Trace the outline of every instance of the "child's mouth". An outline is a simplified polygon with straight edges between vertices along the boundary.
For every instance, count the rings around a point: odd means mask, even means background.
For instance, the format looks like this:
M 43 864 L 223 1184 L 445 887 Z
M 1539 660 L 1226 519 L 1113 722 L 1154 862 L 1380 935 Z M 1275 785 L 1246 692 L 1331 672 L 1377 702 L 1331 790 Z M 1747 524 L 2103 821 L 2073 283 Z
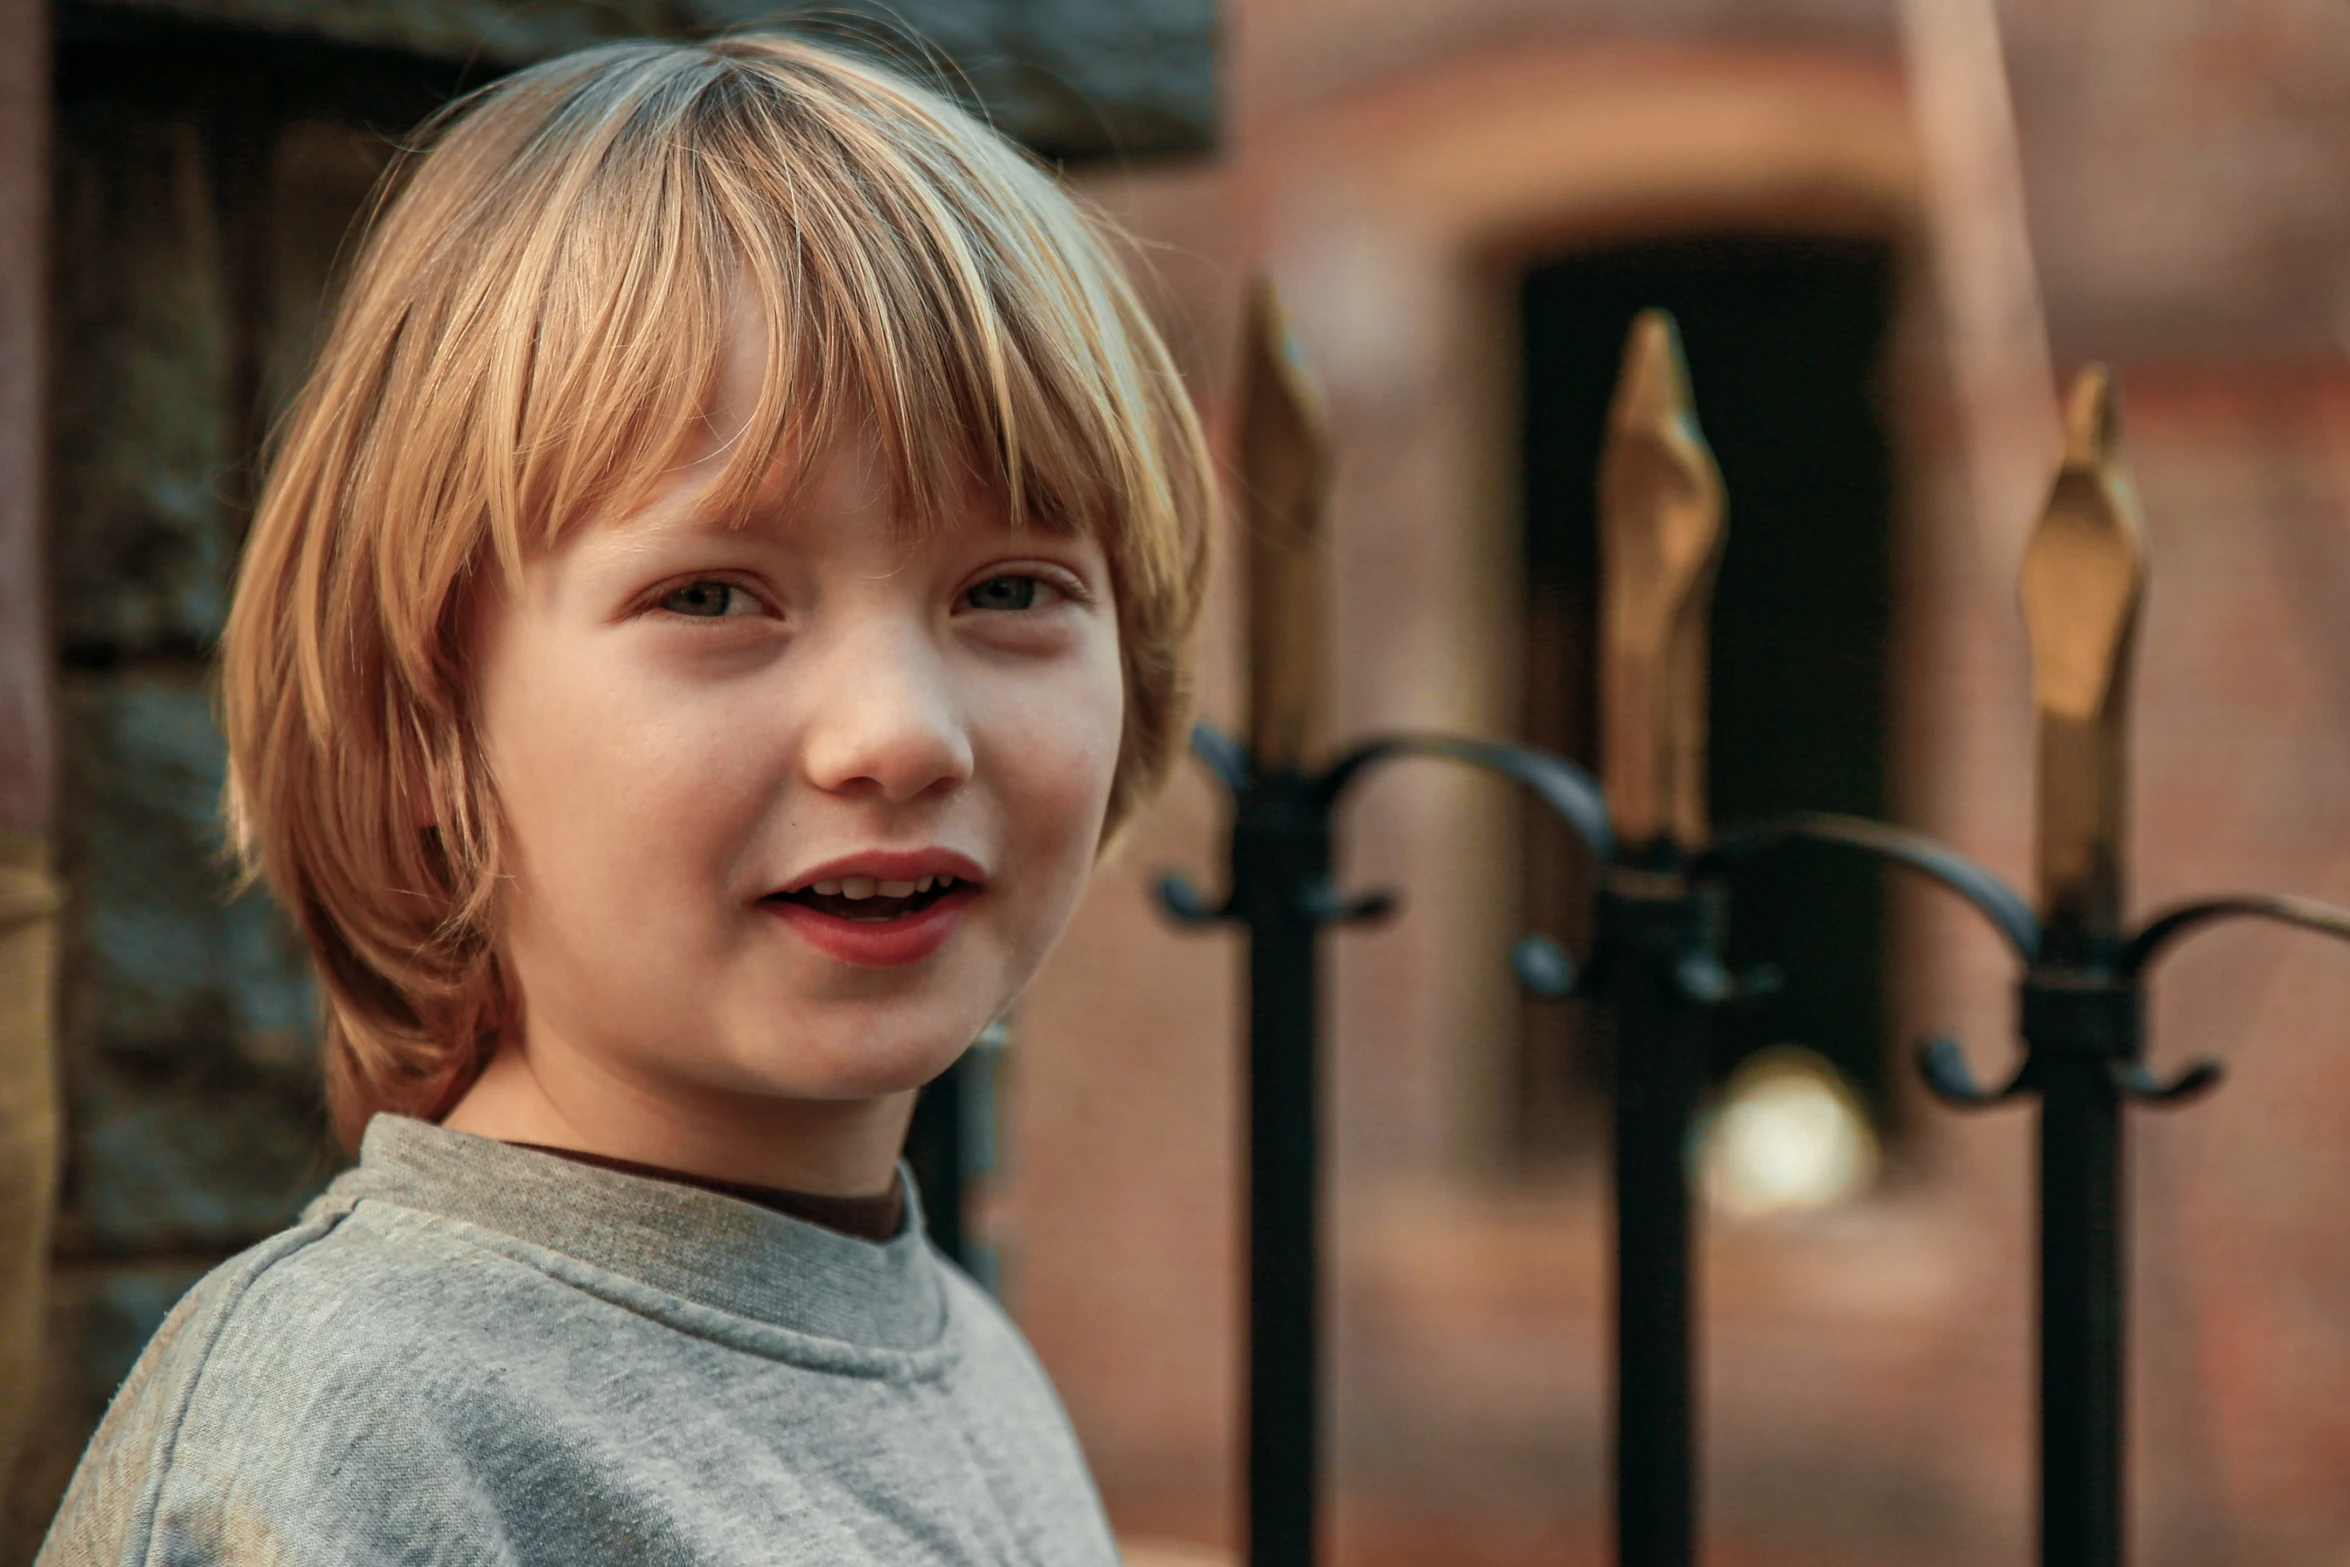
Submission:
M 769 901 L 789 902 L 838 919 L 860 923 L 881 923 L 913 916 L 931 907 L 962 884 L 954 876 L 924 876 L 906 882 L 886 881 L 871 877 L 853 876 L 818 881 L 800 889 L 771 895 Z
M 980 881 L 968 875 L 928 874 L 900 881 L 859 874 L 824 879 L 764 897 L 760 903 L 819 951 L 839 961 L 865 967 L 887 967 L 917 962 L 939 952 L 982 891 Z

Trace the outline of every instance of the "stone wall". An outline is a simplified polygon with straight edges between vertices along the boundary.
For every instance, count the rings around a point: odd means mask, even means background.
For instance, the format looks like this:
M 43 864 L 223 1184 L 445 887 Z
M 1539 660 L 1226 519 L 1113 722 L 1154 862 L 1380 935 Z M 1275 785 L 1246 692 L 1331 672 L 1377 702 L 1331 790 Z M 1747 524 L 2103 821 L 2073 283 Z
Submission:
M 35 1403 L 37 1368 L 45 1356 L 42 1315 L 58 1154 L 58 1105 L 52 1056 L 56 889 L 49 876 L 56 787 L 52 655 L 48 633 L 42 493 L 46 457 L 40 419 L 46 310 L 47 69 L 39 50 L 0 51 L 0 1188 L 13 1194 L 0 1208 L 0 1477 L 12 1471 Z M 39 0 L 5 0 L 0 5 L 0 37 L 37 35 L 43 16 Z
M 59 651 L 63 780 L 59 848 L 68 887 L 61 1035 L 68 1129 L 44 1411 L 11 1495 L 5 1560 L 23 1559 L 102 1404 L 178 1294 L 212 1264 L 280 1226 L 340 1163 L 324 1128 L 312 1036 L 316 1003 L 303 958 L 274 905 L 234 889 L 219 820 L 222 762 L 210 665 L 247 510 L 251 449 L 305 359 L 331 289 L 334 260 L 390 149 L 375 125 L 405 125 L 456 81 L 449 68 L 308 44 L 259 54 L 229 42 L 98 39 L 68 16 L 58 28 L 53 143 L 49 521 L 53 618 Z
M 684 32 L 740 18 L 678 7 L 66 4 L 55 16 L 47 516 L 63 761 L 58 838 L 68 887 L 61 1028 L 68 1143 L 37 1427 L 0 1508 L 0 1564 L 28 1560 L 93 1422 L 157 1323 L 188 1284 L 222 1258 L 280 1227 L 342 1162 L 324 1127 L 313 1038 L 317 1002 L 297 943 L 267 897 L 235 890 L 219 820 L 222 761 L 211 666 L 254 483 L 251 454 L 306 368 L 359 216 L 400 132 L 488 70 L 634 29 L 657 9 L 660 32 Z M 986 108 L 1044 152 L 1077 158 L 1199 148 L 1212 134 L 1212 9 L 1207 0 L 1160 4 L 898 7 L 973 83 Z M 0 51 L 38 45 L 0 35 Z
M 1201 152 L 1213 141 L 1216 110 L 1215 0 L 890 0 L 813 5 L 801 0 L 625 0 L 516 7 L 483 0 L 67 0 L 61 13 L 81 31 L 128 36 L 203 36 L 227 29 L 261 38 L 322 42 L 485 71 L 508 69 L 593 44 L 633 37 L 695 37 L 765 25 L 812 28 L 897 52 L 916 69 L 945 68 L 937 74 L 1002 129 L 1046 155 L 1065 160 Z

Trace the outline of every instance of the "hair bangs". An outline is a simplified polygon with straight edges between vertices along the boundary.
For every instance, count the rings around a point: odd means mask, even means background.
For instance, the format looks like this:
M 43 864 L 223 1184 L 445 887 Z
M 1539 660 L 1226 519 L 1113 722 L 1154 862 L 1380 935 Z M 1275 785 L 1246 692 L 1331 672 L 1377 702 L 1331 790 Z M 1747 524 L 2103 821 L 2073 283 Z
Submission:
M 943 122 L 929 139 L 904 135 L 905 87 L 877 79 L 846 102 L 794 90 L 789 70 L 746 70 L 720 46 L 697 69 L 648 83 L 564 214 L 527 327 L 536 373 L 516 405 L 513 497 L 491 520 L 507 570 L 590 515 L 625 515 L 695 451 L 726 451 L 708 503 L 716 516 L 746 516 L 757 495 L 791 492 L 826 451 L 854 429 L 882 455 L 896 525 L 916 535 L 947 523 L 977 489 L 1002 503 L 1015 525 L 1077 532 L 1123 528 L 1131 485 L 1160 455 L 1133 453 L 1132 391 L 1103 376 L 1100 357 L 1069 349 L 1105 336 L 1106 298 L 1064 298 L 1080 275 L 1054 252 L 1072 239 L 1032 220 L 1044 172 L 1008 146 L 970 147 Z M 723 364 L 745 332 L 763 344 L 761 380 L 741 429 L 715 429 Z

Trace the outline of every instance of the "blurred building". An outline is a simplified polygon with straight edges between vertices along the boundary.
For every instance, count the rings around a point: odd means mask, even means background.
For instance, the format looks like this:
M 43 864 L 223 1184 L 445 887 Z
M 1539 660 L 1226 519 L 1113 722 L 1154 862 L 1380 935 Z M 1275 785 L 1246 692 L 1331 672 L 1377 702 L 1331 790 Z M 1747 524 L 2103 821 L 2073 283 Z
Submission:
M 1520 737 L 1590 760 L 1591 461 L 1623 323 L 1647 302 L 1675 307 L 1732 501 L 1714 674 L 1716 814 L 1841 807 L 1924 826 L 2021 883 L 2030 871 L 2029 715 L 2014 568 L 2055 448 L 2052 375 L 2095 357 L 2118 367 L 2155 558 L 2139 684 L 2138 906 L 2234 886 L 2350 895 L 2350 368 L 2346 368 L 2350 24 L 2317 0 L 2106 0 L 1988 8 L 1927 0 L 1225 0 L 1212 157 L 1204 3 L 895 6 L 970 71 L 991 109 L 1122 219 L 1203 405 L 1225 425 L 1244 282 L 1269 267 L 1319 368 L 1334 424 L 1335 736 L 1408 726 Z M 14 1479 L 0 1561 L 24 1560 L 100 1403 L 176 1293 L 324 1180 L 300 965 L 264 908 L 221 901 L 205 669 L 251 479 L 242 462 L 301 367 L 349 225 L 397 132 L 466 80 L 678 9 L 61 0 L 54 17 L 46 504 L 65 785 L 67 1172 L 38 1430 Z M 1331 1150 L 1335 1554 L 1351 1564 L 1605 1559 L 1603 1065 L 1572 1008 L 1520 1000 L 1503 958 L 1529 924 L 1573 938 L 1578 864 L 1518 799 L 1474 779 L 1398 769 L 1369 787 L 1343 824 L 1346 878 L 1404 889 L 1399 921 L 1333 938 Z M 1791 1042 L 1834 1064 L 1878 1154 L 1872 1184 L 1823 1207 L 1721 1213 L 1705 1243 L 1708 1558 L 1723 1567 L 2026 1560 L 2032 1463 L 2029 1112 L 1955 1119 L 1911 1088 L 1905 1041 L 1929 1025 L 1967 1038 L 1987 1074 L 2005 1059 L 2010 975 L 1984 932 L 1834 864 L 1791 861 L 1735 939 L 1791 976 L 1785 997 L 1727 1030 L 1720 1063 Z M 1062 1387 L 1123 1533 L 1230 1544 L 1238 1347 L 1237 938 L 1176 931 L 1151 910 L 1156 871 L 1216 874 L 1220 805 L 1188 775 L 1127 841 L 1014 1022 L 1005 1168 L 980 1213 L 1008 1296 Z M 2144 1562 L 2335 1567 L 2350 1557 L 2350 1237 L 2331 1212 L 2350 1171 L 2350 959 L 2307 939 L 2252 930 L 2189 948 L 2157 985 L 2156 1051 L 2226 1056 L 2235 1072 L 2213 1100 L 2138 1122 L 2134 1510 Z M 1237 551 L 1226 548 L 1204 641 L 1208 716 L 1239 719 Z
M 1871 810 L 1929 830 L 2029 885 L 2029 708 L 2014 572 L 2055 457 L 2054 378 L 2093 358 L 2116 365 L 2154 559 L 2138 684 L 2136 906 L 2239 885 L 2350 895 L 2350 384 L 2340 327 L 2350 274 L 2350 19 L 2296 0 L 2043 4 L 1975 6 L 1879 1 L 1237 0 L 1226 10 L 1226 151 L 1216 165 L 1088 179 L 1137 233 L 1196 382 L 1226 416 L 1245 274 L 1269 265 L 1328 390 L 1338 447 L 1333 549 L 1338 737 L 1409 725 L 1516 736 L 1589 757 L 1590 465 L 1623 323 L 1641 303 L 1674 306 L 1731 497 L 1714 658 L 1714 799 L 1723 818 L 1797 806 Z M 1400 921 L 1332 938 L 1336 1555 L 1348 1563 L 1601 1560 L 1605 1548 L 1606 1230 L 1594 1067 L 1571 1010 L 1514 997 L 1503 956 L 1528 923 L 1570 936 L 1576 864 L 1497 786 L 1396 767 L 1369 786 L 1341 830 L 1347 881 L 1404 889 Z M 1834 1061 L 1871 1114 L 1882 1170 L 1866 1196 L 1815 1212 L 1716 1218 L 1706 1243 L 1703 1335 L 1709 1560 L 1721 1563 L 1972 1563 L 2029 1559 L 2032 1461 L 2030 1112 L 1963 1118 L 1922 1101 L 1906 1062 L 1920 1030 L 1955 1031 L 1987 1075 L 2007 1064 L 2011 973 L 1987 935 L 1933 899 L 1888 893 L 1844 865 L 1791 862 L 1734 939 L 1789 970 L 1786 995 L 1728 1029 L 1723 1055 L 1792 1041 Z M 1173 930 L 1149 909 L 1155 871 L 1216 874 L 1220 805 L 1187 778 L 1114 864 L 1021 1016 L 1014 1182 L 1000 1209 L 1012 1295 L 1076 1413 L 1115 1513 L 1128 1531 L 1231 1541 L 1238 938 Z M 2350 961 L 2311 938 L 2244 931 L 2187 950 L 2156 982 L 2155 1054 L 2224 1056 L 2233 1075 L 2213 1099 L 2136 1120 L 2133 1519 L 2147 1563 L 2341 1563 L 2349 1549 L 2350 1244 L 2333 1202 L 2350 1162 Z M 1207 711 L 1239 721 L 1237 582 L 1227 551 Z

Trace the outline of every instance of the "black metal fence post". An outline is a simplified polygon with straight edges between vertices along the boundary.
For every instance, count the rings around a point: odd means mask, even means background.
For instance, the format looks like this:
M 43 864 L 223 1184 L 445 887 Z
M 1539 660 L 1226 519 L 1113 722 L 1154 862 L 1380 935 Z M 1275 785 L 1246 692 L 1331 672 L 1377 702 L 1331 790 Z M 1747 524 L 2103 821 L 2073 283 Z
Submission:
M 959 1265 L 969 1267 L 971 1252 L 966 1226 L 968 1158 L 964 1136 L 966 1125 L 964 1063 L 960 1061 L 920 1090 L 908 1128 L 903 1157 L 912 1170 L 921 1195 L 926 1231 L 933 1245 Z
M 1717 891 L 1688 882 L 1682 860 L 1708 836 L 1706 760 L 1710 603 L 1726 537 L 1723 481 L 1699 427 L 1677 328 L 1666 311 L 1644 310 L 1628 330 L 1599 460 L 1599 740 L 1607 807 L 1624 842 L 1604 871 L 1596 912 L 1597 966 L 1587 993 L 1605 1002 L 1614 1023 L 1614 1156 L 1617 1261 L 1615 1462 L 1617 1557 L 1623 1567 L 1690 1567 L 1697 1528 L 1693 1223 L 1686 1148 L 1704 1080 L 1707 1008 L 1729 992 L 1718 961 Z
M 1432 756 L 1478 766 L 1519 780 L 1562 816 L 1599 856 L 1611 851 L 1610 830 L 1596 784 L 1558 758 L 1507 746 L 1429 736 L 1387 737 L 1355 747 L 1318 775 L 1287 769 L 1258 772 L 1244 748 L 1206 725 L 1194 729 L 1193 749 L 1233 795 L 1229 896 L 1213 908 L 1183 879 L 1165 876 L 1159 885 L 1163 907 L 1186 923 L 1238 922 L 1249 929 L 1248 1160 L 1249 1333 L 1246 1426 L 1246 1526 L 1250 1567 L 1311 1567 L 1317 1558 L 1321 1459 L 1319 942 L 1324 927 L 1381 919 L 1395 906 L 1387 894 L 1343 898 L 1331 880 L 1331 815 L 1349 786 L 1374 766 L 1402 755 Z
M 1251 1564 L 1310 1564 L 1316 1561 L 1321 1435 L 1319 1180 L 1320 1157 L 1319 932 L 1329 910 L 1319 897 L 1328 884 L 1331 838 L 1327 808 L 1306 776 L 1287 771 L 1259 778 L 1238 797 L 1232 844 L 1233 906 L 1249 929 L 1248 1166 L 1247 1170 L 1249 1389 L 1246 1438 L 1247 1528 Z
M 2115 1564 L 2124 1560 L 2124 1367 L 2127 1291 L 2123 1094 L 2113 1068 L 2137 1058 L 2142 1000 L 2137 984 L 2100 966 L 2033 968 L 2023 981 L 2022 1025 L 2042 1106 L 2038 1131 L 2041 1505 L 2040 1560 L 2049 1564 Z
M 1234 793 L 1229 897 L 1213 910 L 1180 878 L 1161 882 L 1162 901 L 1170 912 L 1189 922 L 1234 921 L 1247 927 L 1249 943 L 1248 1040 L 1244 1091 L 1247 1105 L 1248 1367 L 1245 1422 L 1246 1530 L 1251 1567 L 1309 1567 L 1317 1560 L 1321 1461 L 1319 940 L 1325 925 L 1377 918 L 1389 905 L 1379 897 L 1344 904 L 1332 892 L 1330 811 L 1352 768 L 1317 777 L 1291 768 L 1258 773 L 1240 746 L 1202 725 L 1193 746 Z
M 1625 1567 L 1689 1567 L 1695 1554 L 1696 1468 L 1693 1206 L 1686 1147 L 1703 1088 L 1707 1005 L 1725 993 L 1718 964 L 1719 921 L 1714 890 L 1694 888 L 1677 869 L 1645 869 L 1617 863 L 1603 877 L 1599 908 L 1600 954 L 1592 984 L 1612 1014 L 1616 1297 L 1615 1469 L 1617 1561 Z

